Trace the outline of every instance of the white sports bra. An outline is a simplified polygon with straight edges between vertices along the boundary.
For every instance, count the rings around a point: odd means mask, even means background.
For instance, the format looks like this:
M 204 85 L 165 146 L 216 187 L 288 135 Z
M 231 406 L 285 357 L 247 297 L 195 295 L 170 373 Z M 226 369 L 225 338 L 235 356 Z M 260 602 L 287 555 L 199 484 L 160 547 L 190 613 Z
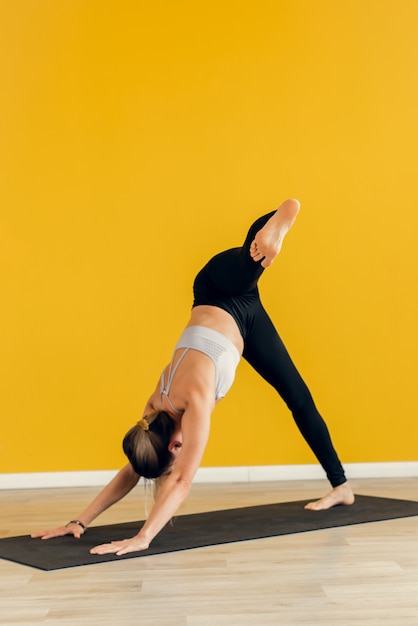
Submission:
M 215 366 L 216 377 L 215 382 L 215 401 L 219 400 L 226 395 L 234 380 L 236 369 L 240 360 L 240 355 L 238 350 L 230 340 L 219 332 L 207 327 L 201 326 L 190 326 L 185 329 L 175 347 L 175 351 L 181 348 L 185 348 L 173 368 L 173 359 L 170 363 L 166 382 L 164 379 L 164 372 L 161 374 L 160 385 L 161 405 L 164 396 L 166 396 L 172 410 L 180 414 L 184 412 L 175 408 L 169 396 L 170 391 L 174 376 L 179 365 L 189 350 L 191 349 L 199 351 L 205 354 L 211 358 Z

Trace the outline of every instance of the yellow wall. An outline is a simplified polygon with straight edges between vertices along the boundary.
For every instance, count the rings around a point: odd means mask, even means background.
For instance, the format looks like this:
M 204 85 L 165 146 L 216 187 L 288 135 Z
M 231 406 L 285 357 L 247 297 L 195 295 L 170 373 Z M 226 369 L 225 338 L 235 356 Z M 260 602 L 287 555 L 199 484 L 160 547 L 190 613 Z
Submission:
M 1 3 L 0 206 L 0 351 L 0 472 L 85 470 L 115 468 L 123 462 L 119 441 L 139 415 L 189 315 L 192 277 L 211 254 L 240 243 L 251 220 L 291 195 L 300 198 L 303 210 L 278 260 L 259 285 L 264 300 L 329 425 L 344 462 L 417 460 L 417 247 L 418 46 L 417 42 L 418 4 L 415 0 L 257 0 L 156 0 L 20 0 Z M 242 362 L 235 386 L 214 413 L 211 440 L 203 461 L 205 466 L 311 463 L 313 458 L 281 400 Z

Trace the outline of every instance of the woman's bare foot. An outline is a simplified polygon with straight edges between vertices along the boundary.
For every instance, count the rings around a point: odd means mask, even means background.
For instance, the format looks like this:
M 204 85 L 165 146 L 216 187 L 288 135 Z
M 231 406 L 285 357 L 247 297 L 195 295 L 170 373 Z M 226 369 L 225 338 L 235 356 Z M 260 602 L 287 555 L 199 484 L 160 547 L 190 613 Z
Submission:
M 348 482 L 336 487 L 327 495 L 317 501 L 308 504 L 303 508 L 315 511 L 326 510 L 338 505 L 350 505 L 354 503 L 355 497 Z
M 261 265 L 266 268 L 270 266 L 275 258 L 279 253 L 286 234 L 293 224 L 300 209 L 300 204 L 298 200 L 294 199 L 288 199 L 282 204 L 256 235 L 250 247 L 250 254 L 254 261 L 259 261 L 262 259 Z

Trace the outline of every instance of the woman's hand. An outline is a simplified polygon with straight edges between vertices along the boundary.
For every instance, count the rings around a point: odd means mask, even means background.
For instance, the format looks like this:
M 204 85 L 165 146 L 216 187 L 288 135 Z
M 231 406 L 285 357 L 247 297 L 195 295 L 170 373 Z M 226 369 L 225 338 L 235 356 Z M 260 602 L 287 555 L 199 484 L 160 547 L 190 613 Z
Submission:
M 119 556 L 132 552 L 141 551 L 147 549 L 149 546 L 149 542 L 139 535 L 126 540 L 118 541 L 114 541 L 108 544 L 103 544 L 95 547 L 90 550 L 90 554 L 96 554 L 100 555 L 114 553 Z
M 67 535 L 72 535 L 78 539 L 83 535 L 85 531 L 80 525 L 75 523 L 73 523 L 63 526 L 53 529 L 32 533 L 31 536 L 33 538 L 40 538 L 43 540 L 59 537 Z

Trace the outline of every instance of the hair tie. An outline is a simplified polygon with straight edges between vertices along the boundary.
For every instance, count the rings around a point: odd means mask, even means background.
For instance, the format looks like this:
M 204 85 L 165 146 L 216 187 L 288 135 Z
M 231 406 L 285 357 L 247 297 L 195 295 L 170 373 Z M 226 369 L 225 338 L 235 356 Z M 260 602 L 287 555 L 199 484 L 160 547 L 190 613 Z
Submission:
M 144 416 L 140 421 L 136 422 L 139 427 L 145 431 L 148 431 L 149 429 L 149 424 L 146 418 Z

